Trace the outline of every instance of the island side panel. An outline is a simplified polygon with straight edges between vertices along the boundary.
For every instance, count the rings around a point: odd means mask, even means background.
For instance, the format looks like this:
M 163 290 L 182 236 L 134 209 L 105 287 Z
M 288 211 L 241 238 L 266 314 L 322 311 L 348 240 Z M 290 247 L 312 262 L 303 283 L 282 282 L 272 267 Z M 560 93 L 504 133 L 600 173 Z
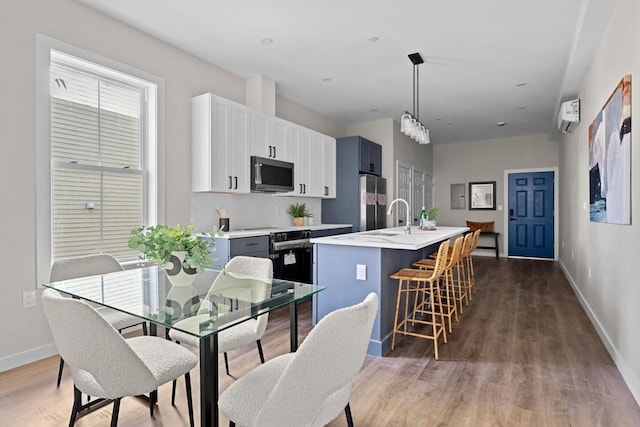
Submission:
M 327 288 L 315 296 L 313 306 L 313 318 L 315 323 L 332 311 L 361 302 L 369 292 L 375 292 L 379 297 L 379 307 L 368 349 L 369 354 L 381 356 L 390 351 L 391 337 L 393 329 L 397 291 L 397 281 L 388 277 L 402 268 L 410 267 L 412 262 L 422 258 L 432 251 L 435 245 L 415 251 L 366 247 L 334 245 L 317 243 L 314 247 L 314 283 Z M 366 265 L 366 280 L 357 280 L 357 264 Z

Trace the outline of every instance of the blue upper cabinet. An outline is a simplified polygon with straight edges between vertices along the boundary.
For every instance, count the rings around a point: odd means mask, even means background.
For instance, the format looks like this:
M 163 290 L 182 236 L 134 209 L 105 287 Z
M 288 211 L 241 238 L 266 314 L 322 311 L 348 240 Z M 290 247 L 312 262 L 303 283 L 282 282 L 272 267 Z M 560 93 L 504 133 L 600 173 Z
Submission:
M 382 147 L 378 144 L 361 137 L 355 137 L 358 139 L 359 147 L 359 172 L 364 173 L 372 174 L 377 176 L 381 176 L 381 170 L 382 166 L 381 161 Z

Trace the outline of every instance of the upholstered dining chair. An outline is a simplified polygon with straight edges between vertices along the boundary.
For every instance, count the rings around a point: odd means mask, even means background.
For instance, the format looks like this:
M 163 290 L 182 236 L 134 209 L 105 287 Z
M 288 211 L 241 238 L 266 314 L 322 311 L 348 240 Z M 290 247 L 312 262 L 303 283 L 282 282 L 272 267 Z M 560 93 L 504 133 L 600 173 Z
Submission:
M 54 262 L 51 268 L 50 277 L 51 282 L 67 280 L 81 277 L 90 276 L 115 272 L 123 270 L 122 266 L 112 255 L 106 254 L 96 254 L 65 259 Z M 98 312 L 106 321 L 119 331 L 138 325 L 142 325 L 144 334 L 147 335 L 147 326 L 145 321 L 137 317 L 106 307 L 98 307 Z M 60 386 L 64 365 L 64 358 L 60 359 L 57 381 L 57 387 Z
M 268 313 L 266 313 L 225 330 L 218 334 L 218 352 L 224 355 L 226 373 L 230 376 L 227 352 L 244 346 L 252 342 L 256 342 L 261 364 L 265 361 L 261 343 L 261 339 L 265 332 L 268 320 Z M 266 284 L 270 284 L 273 277 L 273 264 L 272 259 L 246 256 L 236 256 L 225 265 L 224 271 L 261 280 Z M 199 338 L 172 328 L 169 332 L 169 337 L 174 341 L 196 347 L 199 346 Z M 205 301 L 219 289 L 224 277 L 221 272 L 211 286 Z M 266 299 L 270 295 L 264 295 L 262 299 Z M 206 304 L 199 311 L 206 309 Z
M 230 421 L 229 426 L 240 425 L 244 427 L 324 426 L 345 410 L 348 425 L 352 427 L 353 423 L 349 402 L 352 386 L 363 364 L 378 306 L 378 296 L 371 292 L 361 303 L 329 313 L 317 323 L 295 353 L 288 353 L 277 357 L 259 366 L 230 385 L 221 395 L 218 404 L 220 410 Z
M 91 396 L 114 401 L 111 426 L 116 427 L 121 397 L 134 396 L 149 393 L 151 409 L 155 403 L 158 387 L 180 376 L 185 376 L 190 425 L 194 425 L 190 378 L 189 373 L 197 364 L 198 358 L 187 349 L 168 340 L 152 336 L 139 336 L 127 339 L 121 335 L 100 315 L 96 309 L 82 300 L 62 297 L 56 290 L 46 289 L 42 295 L 43 308 L 59 352 L 70 368 L 74 382 L 74 402 L 69 425 L 74 426 L 78 414 L 92 404 L 82 405 L 81 392 Z

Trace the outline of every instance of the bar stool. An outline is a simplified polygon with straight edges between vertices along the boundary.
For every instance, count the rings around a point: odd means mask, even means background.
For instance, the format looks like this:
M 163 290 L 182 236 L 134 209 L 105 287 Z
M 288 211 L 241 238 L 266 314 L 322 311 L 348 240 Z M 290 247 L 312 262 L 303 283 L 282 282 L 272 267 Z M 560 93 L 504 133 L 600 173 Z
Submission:
M 434 359 L 438 360 L 438 339 L 441 334 L 445 344 L 447 341 L 444 316 L 441 303 L 439 282 L 446 264 L 449 245 L 448 239 L 440 245 L 434 268 L 432 271 L 408 268 L 403 268 L 389 277 L 398 280 L 398 290 L 391 349 L 395 348 L 396 333 L 434 340 Z M 432 334 L 414 332 L 407 329 L 407 325 L 410 321 L 413 327 L 415 323 L 428 325 L 432 327 Z M 398 323 L 401 301 L 404 294 L 404 318 Z M 412 294 L 414 292 L 413 307 L 413 312 L 409 314 L 409 306 Z M 418 318 L 419 314 L 425 315 L 425 318 Z
M 478 243 L 481 230 L 478 229 L 469 235 L 471 236 L 465 259 L 466 263 L 467 282 L 469 297 L 471 299 L 471 294 L 476 292 L 475 285 L 475 276 L 474 271 L 472 254 L 477 248 Z
M 448 319 L 449 333 L 452 333 L 452 316 L 455 316 L 456 323 L 459 322 L 458 313 L 458 306 L 461 314 L 462 312 L 462 300 L 466 295 L 466 286 L 460 282 L 461 257 L 463 246 L 464 237 L 461 236 L 455 240 L 453 247 L 450 247 L 448 259 L 444 270 L 445 286 L 445 300 L 447 310 L 445 315 Z M 429 271 L 434 270 L 435 262 L 433 259 L 428 258 L 415 261 L 412 266 Z M 457 274 L 454 278 L 454 268 L 456 269 Z

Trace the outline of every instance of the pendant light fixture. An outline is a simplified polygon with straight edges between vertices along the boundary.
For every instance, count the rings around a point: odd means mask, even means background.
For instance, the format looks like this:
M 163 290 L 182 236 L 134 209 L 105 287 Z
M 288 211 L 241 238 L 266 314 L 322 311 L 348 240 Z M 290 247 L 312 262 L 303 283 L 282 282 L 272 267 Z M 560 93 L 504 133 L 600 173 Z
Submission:
M 429 130 L 419 121 L 419 68 L 418 66 L 424 62 L 420 54 L 416 52 L 408 55 L 409 58 L 413 65 L 413 113 L 405 112 L 401 117 L 401 132 L 410 137 L 420 144 L 430 144 Z

